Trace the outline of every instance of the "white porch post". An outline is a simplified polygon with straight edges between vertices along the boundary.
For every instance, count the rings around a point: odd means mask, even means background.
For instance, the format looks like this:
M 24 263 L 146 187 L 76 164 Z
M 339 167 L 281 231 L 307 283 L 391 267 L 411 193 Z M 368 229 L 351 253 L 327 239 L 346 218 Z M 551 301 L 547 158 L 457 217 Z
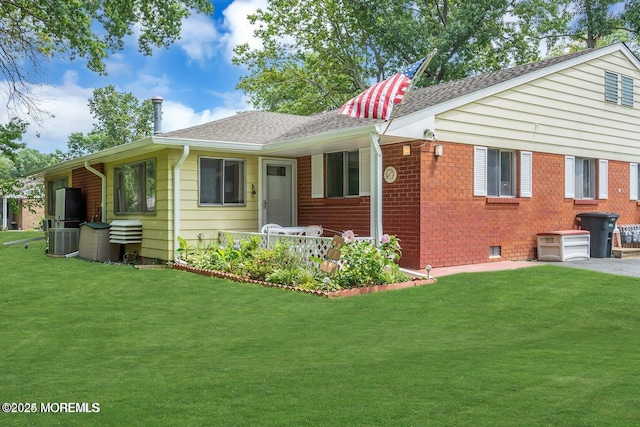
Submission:
M 380 242 L 382 234 L 382 154 L 379 142 L 379 137 L 377 133 L 370 133 L 371 160 L 371 185 L 370 208 L 370 233 L 373 238 L 376 245 Z
M 7 229 L 7 198 L 3 196 L 2 201 L 2 227 L 3 229 Z

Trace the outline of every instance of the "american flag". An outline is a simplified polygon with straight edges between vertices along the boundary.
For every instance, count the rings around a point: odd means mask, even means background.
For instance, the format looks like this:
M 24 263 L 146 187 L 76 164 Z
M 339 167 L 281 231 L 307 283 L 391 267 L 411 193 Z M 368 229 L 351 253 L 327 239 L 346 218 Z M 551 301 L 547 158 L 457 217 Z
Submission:
M 426 57 L 404 69 L 387 79 L 376 84 L 345 103 L 338 112 L 351 117 L 362 118 L 374 118 L 386 120 L 390 117 L 394 104 L 399 104 L 410 86 L 411 80 L 426 59 Z

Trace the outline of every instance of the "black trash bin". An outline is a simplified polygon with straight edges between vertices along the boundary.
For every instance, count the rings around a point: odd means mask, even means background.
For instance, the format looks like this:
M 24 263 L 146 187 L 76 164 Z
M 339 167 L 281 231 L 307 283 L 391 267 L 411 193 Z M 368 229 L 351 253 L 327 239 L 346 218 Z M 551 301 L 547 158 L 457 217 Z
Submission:
M 594 258 L 610 258 L 612 253 L 613 233 L 615 229 L 615 224 L 620 215 L 608 212 L 586 212 L 575 215 L 579 220 L 581 229 L 590 231 L 590 256 Z

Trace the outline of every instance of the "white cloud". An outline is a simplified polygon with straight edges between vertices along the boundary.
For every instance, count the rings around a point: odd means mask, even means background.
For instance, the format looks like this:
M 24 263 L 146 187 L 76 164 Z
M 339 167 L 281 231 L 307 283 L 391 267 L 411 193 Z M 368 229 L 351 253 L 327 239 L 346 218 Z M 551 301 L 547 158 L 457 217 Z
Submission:
M 247 98 L 239 92 L 232 92 L 228 93 L 217 93 L 213 95 L 222 100 L 223 105 L 197 112 L 192 108 L 183 104 L 165 100 L 163 104 L 162 125 L 162 131 L 166 132 L 198 125 L 227 117 L 235 114 L 239 111 L 245 111 L 251 107 Z
M 194 14 L 182 21 L 181 36 L 176 45 L 183 49 L 190 60 L 197 61 L 204 61 L 212 58 L 215 54 L 220 40 L 220 36 L 214 24 L 207 15 Z
M 231 58 L 233 54 L 233 50 L 238 44 L 248 43 L 249 47 L 253 49 L 257 49 L 261 48 L 261 40 L 253 36 L 255 27 L 250 24 L 246 16 L 253 13 L 258 9 L 266 10 L 268 6 L 267 0 L 236 0 L 223 11 L 224 21 L 224 26 L 228 32 L 223 39 L 226 45 L 227 57 Z
M 21 118 L 30 122 L 27 133 L 23 137 L 23 142 L 27 143 L 27 147 L 39 150 L 44 153 L 53 151 L 57 149 L 66 150 L 66 143 L 70 134 L 76 132 L 89 132 L 92 128 L 93 120 L 87 105 L 89 99 L 92 95 L 93 88 L 83 88 L 77 84 L 77 74 L 73 71 L 67 71 L 64 76 L 63 84 L 61 86 L 41 85 L 33 88 L 32 97 L 38 100 L 37 104 L 39 108 L 50 115 L 50 117 L 43 117 L 39 120 L 34 120 L 30 115 L 18 114 Z M 4 111 L 0 115 L 0 122 L 6 122 L 7 118 Z
M 140 100 L 148 99 L 154 96 L 167 96 L 171 91 L 171 81 L 164 73 L 159 76 L 151 75 L 152 74 L 139 73 L 135 79 L 124 85 L 120 91 L 130 92 Z

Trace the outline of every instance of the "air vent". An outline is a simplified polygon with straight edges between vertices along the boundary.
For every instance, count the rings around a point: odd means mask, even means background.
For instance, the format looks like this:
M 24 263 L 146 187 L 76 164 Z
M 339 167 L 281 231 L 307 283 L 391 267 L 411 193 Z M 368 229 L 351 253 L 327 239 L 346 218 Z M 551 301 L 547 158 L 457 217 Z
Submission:
M 109 234 L 110 243 L 125 244 L 142 243 L 142 223 L 137 220 L 115 220 L 111 222 Z
M 48 231 L 48 253 L 51 255 L 66 255 L 78 251 L 79 233 L 79 229 L 75 228 L 50 228 Z

